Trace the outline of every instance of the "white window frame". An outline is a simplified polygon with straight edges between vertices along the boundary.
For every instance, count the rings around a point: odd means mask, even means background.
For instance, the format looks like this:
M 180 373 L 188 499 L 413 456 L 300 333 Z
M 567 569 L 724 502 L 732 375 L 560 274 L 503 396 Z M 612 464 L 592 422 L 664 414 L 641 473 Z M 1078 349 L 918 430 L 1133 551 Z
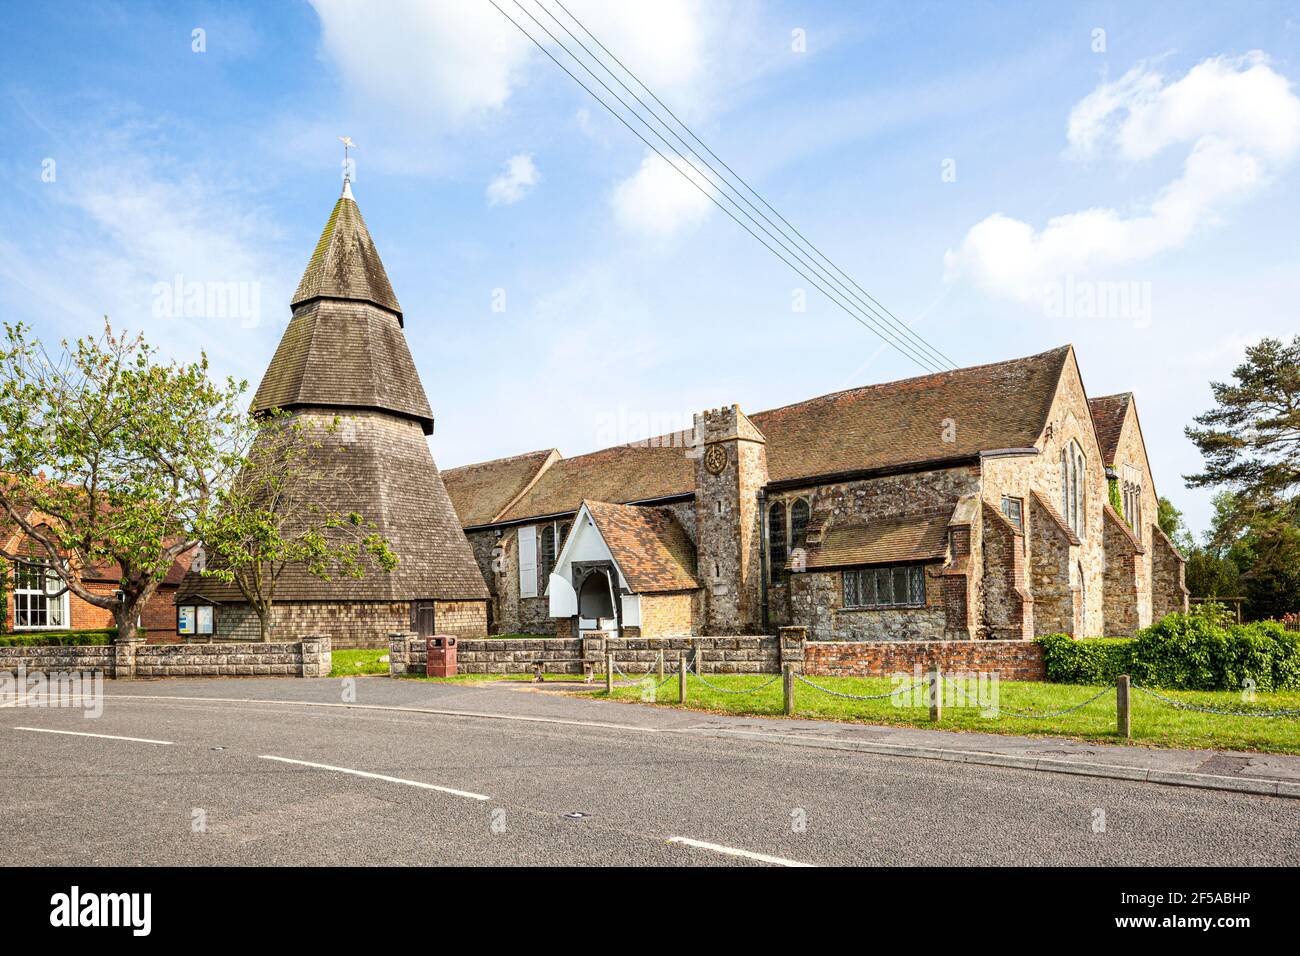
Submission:
M 22 566 L 44 569 L 46 576 L 56 575 L 48 562 L 36 561 L 21 561 L 14 564 L 12 577 L 13 589 L 13 626 L 15 631 L 71 630 L 69 591 L 65 589 L 62 595 L 50 599 L 43 588 L 19 587 Z M 55 601 L 61 613 L 62 623 L 56 624 L 18 624 L 20 596 L 24 599 L 23 603 L 27 604 L 29 619 L 34 600 L 42 601 L 46 621 L 48 622 L 50 604 Z

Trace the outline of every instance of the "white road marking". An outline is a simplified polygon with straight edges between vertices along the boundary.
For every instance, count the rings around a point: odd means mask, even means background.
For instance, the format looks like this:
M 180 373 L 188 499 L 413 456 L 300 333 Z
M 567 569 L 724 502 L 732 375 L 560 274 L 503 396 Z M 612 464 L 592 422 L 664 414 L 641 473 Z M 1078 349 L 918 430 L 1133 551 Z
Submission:
M 31 732 L 70 735 L 106 739 L 145 743 L 160 745 L 173 745 L 171 741 L 143 738 L 72 731 L 19 726 L 12 729 Z
M 480 801 L 490 800 L 488 796 L 413 780 L 347 768 L 271 755 L 259 755 L 259 759 L 268 760 L 343 773 L 360 777 L 407 785 Z
M 739 857 L 769 864 L 788 867 L 812 867 L 816 864 L 806 863 L 716 844 L 683 837 L 676 836 L 669 839 L 667 843 L 684 845 L 696 848 L 705 849 L 725 855 Z
M 648 733 L 673 733 L 676 729 L 616 723 L 462 710 L 427 708 L 410 706 L 323 702 L 315 701 L 210 697 L 118 694 L 106 694 L 103 700 L 153 700 L 185 702 L 192 704 L 219 703 L 254 704 L 281 706 L 301 706 L 355 710 L 368 710 L 518 722 L 632 731 Z

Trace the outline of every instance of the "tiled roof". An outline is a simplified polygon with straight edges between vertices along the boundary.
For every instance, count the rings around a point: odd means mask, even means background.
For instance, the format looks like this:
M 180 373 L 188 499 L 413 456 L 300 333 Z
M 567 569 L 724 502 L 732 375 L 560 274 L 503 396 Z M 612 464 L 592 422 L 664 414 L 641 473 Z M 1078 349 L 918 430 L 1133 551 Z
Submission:
M 576 511 L 582 500 L 627 502 L 646 500 L 694 491 L 695 460 L 681 442 L 669 442 L 665 448 L 642 444 L 619 446 L 577 457 L 561 459 L 549 467 L 533 487 L 501 517 L 506 520 Z
M 467 527 L 491 523 L 521 494 L 553 457 L 558 459 L 558 453 L 553 448 L 442 471 L 442 476 L 462 526 Z
M 772 481 L 872 468 L 880 468 L 976 454 L 981 451 L 1033 446 L 1044 428 L 1057 383 L 1070 349 L 1066 346 L 1035 356 L 848 390 L 748 416 L 767 438 L 768 472 Z
M 1127 411 L 1132 401 L 1132 393 L 1119 393 L 1119 394 L 1089 399 L 1089 408 L 1092 415 L 1104 465 L 1110 465 L 1114 463 L 1122 428 Z
M 337 202 L 326 224 L 291 302 L 293 307 L 320 297 L 346 299 L 370 302 L 396 314 L 400 323 L 401 310 L 375 246 L 358 207 L 350 195 L 345 194 Z
M 649 593 L 697 589 L 699 585 L 695 577 L 696 560 L 694 547 L 680 524 L 668 508 L 636 507 L 597 501 L 585 501 L 586 505 L 600 533 L 633 593 Z
M 805 568 L 812 569 L 940 560 L 946 556 L 949 513 L 894 518 L 837 526 L 833 524 L 823 535 L 820 544 L 811 545 L 807 551 Z
M 1066 346 L 1029 357 L 844 391 L 748 416 L 766 437 L 769 477 L 772 482 L 876 468 L 886 468 L 968 456 L 982 451 L 1032 446 L 1041 434 L 1070 347 Z M 558 461 L 546 470 L 536 484 L 497 520 L 512 520 L 575 511 L 581 499 L 627 502 L 694 492 L 696 450 L 687 447 L 687 435 L 677 434 Z

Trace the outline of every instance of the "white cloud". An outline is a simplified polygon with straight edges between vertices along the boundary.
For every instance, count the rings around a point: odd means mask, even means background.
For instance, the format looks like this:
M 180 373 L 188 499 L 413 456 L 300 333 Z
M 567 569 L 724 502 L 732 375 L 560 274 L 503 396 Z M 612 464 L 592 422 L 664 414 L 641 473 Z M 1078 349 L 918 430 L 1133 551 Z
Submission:
M 510 204 L 517 202 L 530 192 L 540 179 L 540 174 L 530 154 L 520 154 L 510 157 L 503 166 L 503 171 L 489 182 L 486 192 L 489 205 Z
M 696 167 L 682 159 L 674 159 L 672 165 L 657 154 L 647 154 L 637 172 L 617 185 L 613 191 L 610 199 L 616 221 L 624 230 L 654 239 L 665 239 L 706 219 L 712 205 L 709 197 L 714 192 L 704 174 Z M 705 192 L 688 182 L 682 173 L 701 186 Z
M 461 121 L 502 108 L 526 78 L 530 61 L 534 59 L 551 73 L 559 73 L 547 57 L 534 57 L 535 45 L 486 0 L 389 0 L 379 9 L 349 0 L 310 0 L 321 21 L 323 50 L 338 66 L 348 84 L 360 93 L 405 110 Z M 565 5 L 615 55 L 661 95 L 694 100 L 702 94 L 702 81 L 734 70 L 722 60 L 733 47 L 754 45 L 745 23 L 746 14 L 729 3 L 699 3 L 688 0 L 643 0 L 613 4 L 599 0 L 570 0 Z M 510 0 L 499 0 L 504 12 L 553 50 L 557 49 L 538 22 L 573 50 L 578 44 L 547 14 L 548 10 L 591 49 L 599 48 L 557 5 L 521 0 L 525 13 Z M 555 55 L 590 83 L 587 74 L 557 51 Z
M 1139 65 L 1115 82 L 1104 83 L 1073 107 L 1066 128 L 1071 154 L 1080 159 L 1111 155 L 1126 163 L 1144 162 L 1177 144 L 1190 146 L 1181 175 L 1161 189 L 1144 211 L 1128 216 L 1113 208 L 1092 208 L 1051 218 L 1042 229 L 997 212 L 970 228 L 960 247 L 945 254 L 947 279 L 970 278 L 990 292 L 1029 302 L 1041 297 L 1046 286 L 1067 274 L 1085 274 L 1130 264 L 1182 246 L 1194 232 L 1213 223 L 1227 205 L 1253 193 L 1300 153 L 1300 102 L 1287 79 L 1273 70 L 1264 54 L 1256 52 L 1240 58 L 1216 57 L 1204 61 L 1173 82 L 1147 64 Z

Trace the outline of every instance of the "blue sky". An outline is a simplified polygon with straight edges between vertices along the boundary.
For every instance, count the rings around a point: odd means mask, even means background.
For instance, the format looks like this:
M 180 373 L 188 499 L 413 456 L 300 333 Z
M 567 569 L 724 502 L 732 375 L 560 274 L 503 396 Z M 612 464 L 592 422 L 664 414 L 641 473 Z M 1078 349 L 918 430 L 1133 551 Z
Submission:
M 736 401 L 749 412 L 921 371 L 820 295 L 665 166 L 484 1 L 358 4 L 318 2 L 5 4 L 0 9 L 0 123 L 7 188 L 0 202 L 0 310 L 49 339 L 95 332 L 104 314 L 181 357 L 206 350 L 218 370 L 257 383 L 288 320 L 288 300 L 340 188 L 341 133 L 357 141 L 355 192 L 406 314 L 406 332 L 438 422 L 432 449 L 443 467 L 555 445 L 568 455 L 689 425 L 691 412 Z M 871 294 L 962 366 L 1075 344 L 1090 395 L 1135 391 L 1158 485 L 1200 530 L 1209 518 L 1209 494 L 1182 487 L 1199 459 L 1181 429 L 1210 403 L 1208 381 L 1227 377 L 1250 341 L 1299 329 L 1300 11 L 1292 4 L 878 4 L 572 0 L 566 5 L 728 163 Z M 240 283 L 246 308 L 212 315 L 169 306 L 159 287 L 181 282 Z M 1090 293 L 1124 293 L 1117 309 L 1087 305 Z

